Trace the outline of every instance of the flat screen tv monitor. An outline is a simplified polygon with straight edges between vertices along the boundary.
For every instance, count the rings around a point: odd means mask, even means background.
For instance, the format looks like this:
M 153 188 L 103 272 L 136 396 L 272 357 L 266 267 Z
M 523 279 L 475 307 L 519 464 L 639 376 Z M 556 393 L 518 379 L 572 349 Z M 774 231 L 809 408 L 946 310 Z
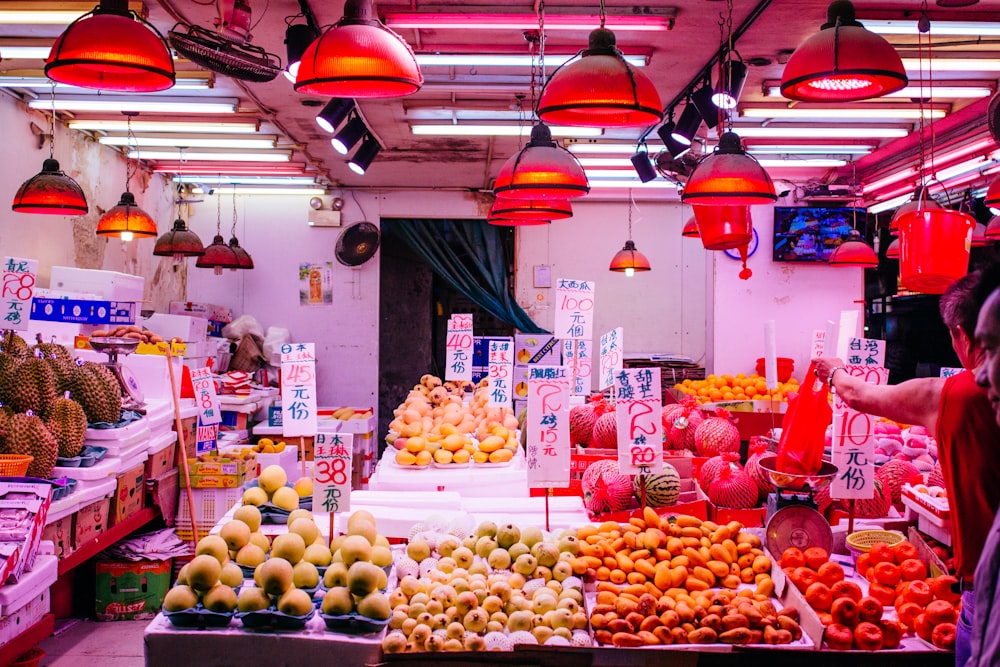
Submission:
M 864 234 L 867 212 L 861 208 L 795 207 L 774 207 L 773 260 L 787 262 L 827 262 L 833 252 L 855 227 Z

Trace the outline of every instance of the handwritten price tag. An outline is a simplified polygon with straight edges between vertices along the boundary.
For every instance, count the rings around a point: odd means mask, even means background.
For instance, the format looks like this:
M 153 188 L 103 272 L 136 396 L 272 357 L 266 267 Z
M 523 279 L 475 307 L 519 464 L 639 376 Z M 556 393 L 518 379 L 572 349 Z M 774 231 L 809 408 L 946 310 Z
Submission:
M 283 436 L 297 436 L 314 435 L 317 430 L 317 414 L 315 364 L 315 347 L 313 343 L 285 343 L 281 350 L 281 383 Z
M 662 472 L 663 466 L 662 441 L 662 399 L 660 377 L 660 368 L 646 368 L 622 369 L 614 378 L 613 389 L 616 405 L 617 432 L 619 469 L 624 474 L 646 474 Z
M 511 407 L 512 401 L 513 351 L 513 339 L 491 339 L 488 344 L 488 407 Z
M 592 368 L 592 344 L 590 340 L 580 339 L 578 340 L 563 340 L 563 357 L 571 370 L 571 374 L 575 381 L 571 385 L 571 395 L 590 395 Z
M 526 426 L 528 430 L 526 455 L 528 488 L 565 488 L 569 486 L 570 457 L 569 424 L 569 400 L 570 380 L 567 367 L 544 367 L 534 366 L 529 369 L 528 382 L 528 420 Z
M 592 334 L 594 311 L 594 282 L 566 279 L 558 279 L 556 290 L 555 334 L 558 339 L 592 339 Z
M 2 329 L 24 330 L 28 328 L 29 313 L 37 276 L 38 260 L 9 257 L 4 257 L 3 264 L 2 289 L 0 287 L 0 302 L 2 306 L 3 318 Z
M 473 319 L 471 314 L 455 314 L 448 322 L 448 328 L 446 342 L 446 380 L 465 381 L 472 381 L 473 333 Z
M 199 422 L 203 424 L 217 424 L 221 422 L 221 411 L 211 371 L 208 367 L 195 369 L 190 372 L 195 395 L 196 405 L 199 410 Z
M 623 368 L 623 327 L 618 327 L 600 337 L 600 368 L 599 389 L 604 389 L 613 386 L 616 376 Z
M 831 498 L 844 499 L 869 499 L 874 497 L 874 484 L 875 474 L 874 455 L 873 418 L 869 415 L 849 408 L 838 395 L 834 396 L 833 411 L 832 462 L 839 470 L 830 487 Z M 848 366 L 847 370 L 851 375 L 864 378 L 869 384 L 886 384 L 888 377 L 888 370 L 882 367 Z
M 313 508 L 330 513 L 345 512 L 350 510 L 353 449 L 353 433 L 326 433 L 320 432 L 316 434 L 314 445 L 313 490 Z
M 870 367 L 883 367 L 885 363 L 886 342 L 883 340 L 851 337 L 848 342 L 848 353 L 844 360 L 848 365 L 852 365 Z

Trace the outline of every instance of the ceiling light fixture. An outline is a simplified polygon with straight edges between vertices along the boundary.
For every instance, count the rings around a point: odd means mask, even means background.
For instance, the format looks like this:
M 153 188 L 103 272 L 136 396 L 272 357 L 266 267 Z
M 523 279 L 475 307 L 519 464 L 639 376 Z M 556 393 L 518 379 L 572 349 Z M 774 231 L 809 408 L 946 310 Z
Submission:
M 814 140 L 818 137 L 833 139 L 881 139 L 905 137 L 910 134 L 910 129 L 883 127 L 829 127 L 825 126 L 803 127 L 777 127 L 773 126 L 763 127 L 741 126 L 734 128 L 742 137 L 752 138 L 807 139 Z
M 636 151 L 631 157 L 630 161 L 641 181 L 644 183 L 654 180 L 657 176 L 656 170 L 650 160 L 647 150 Z
M 334 98 L 328 102 L 316 117 L 317 124 L 325 131 L 329 133 L 334 133 L 339 125 L 349 116 L 355 105 L 353 99 L 345 98 Z
M 252 122 L 204 122 L 134 121 L 131 126 L 133 131 L 142 132 L 157 132 L 233 134 L 256 134 L 260 129 L 260 124 Z M 68 128 L 82 131 L 105 132 L 125 132 L 129 129 L 126 121 L 110 120 L 94 120 L 78 119 L 67 122 Z
M 569 201 L 553 199 L 545 200 L 523 200 L 497 197 L 494 202 L 488 217 L 491 224 L 512 225 L 546 224 L 554 220 L 572 217 L 572 208 Z
M 720 138 L 714 152 L 703 157 L 693 171 L 682 194 L 682 202 L 702 204 L 744 206 L 773 203 L 777 197 L 771 178 L 754 158 L 746 154 L 742 147 L 740 138 L 735 132 L 727 131 Z
M 698 110 L 689 98 L 687 103 L 678 120 L 670 136 L 674 141 L 680 144 L 690 146 L 696 135 L 702 121 L 702 118 Z
M 94 5 L 93 0 L 64 0 L 59 2 L 6 2 L 0 5 L 0 24 L 31 25 L 68 25 L 93 9 Z M 143 11 L 143 2 L 135 0 L 129 0 L 127 8 L 137 13 Z
M 355 173 L 359 175 L 364 175 L 382 148 L 375 137 L 369 131 L 365 136 L 359 148 L 354 155 L 348 162 L 349 168 Z
M 372 16 L 371 0 L 347 0 L 344 7 L 344 16 L 311 44 L 303 55 L 294 87 L 299 93 L 334 97 L 357 98 L 381 98 L 405 96 L 417 92 L 423 84 L 423 78 L 411 48 L 400 36 Z
M 691 102 L 697 110 L 699 115 L 709 129 L 713 129 L 719 124 L 720 116 L 720 108 L 714 103 L 713 98 L 714 92 L 709 82 L 707 82 L 692 93 L 690 99 Z
M 883 38 L 867 30 L 856 19 L 854 5 L 848 0 L 836 0 L 828 6 L 827 20 L 818 32 L 799 45 L 784 67 L 781 84 L 782 95 L 789 99 L 801 101 L 832 101 L 845 102 L 876 98 L 903 88 L 908 81 L 902 60 L 893 47 Z
M 310 24 L 293 24 L 288 22 L 298 17 L 291 17 L 286 20 L 286 28 L 284 42 L 286 46 L 286 65 L 284 76 L 291 82 L 295 82 L 303 54 L 318 36 L 317 32 Z
M 128 136 L 116 135 L 99 136 L 98 141 L 101 145 L 117 146 L 144 147 L 180 147 L 232 149 L 272 149 L 276 147 L 278 139 L 277 135 L 257 135 L 252 138 L 235 137 L 231 135 L 224 135 L 214 136 L 206 134 L 193 136 L 176 133 L 155 134 L 157 135 L 145 134 Z
M 385 24 L 395 29 L 421 29 L 444 30 L 448 29 L 514 31 L 537 28 L 537 16 L 533 14 L 509 14 L 495 13 L 389 12 L 384 15 Z M 607 28 L 623 31 L 667 31 L 673 27 L 675 11 L 667 9 L 654 14 L 611 14 L 606 16 Z M 546 18 L 546 30 L 587 31 L 599 20 L 600 16 L 577 14 L 548 14 Z
M 691 149 L 691 143 L 684 143 L 675 139 L 673 134 L 677 128 L 672 118 L 673 112 L 671 109 L 669 120 L 658 128 L 657 132 L 667 150 L 673 158 L 678 158 Z
M 331 140 L 331 144 L 337 152 L 343 155 L 347 155 L 367 131 L 367 127 L 363 119 L 355 112 L 351 118 L 343 128 L 337 132 Z
M 847 237 L 835 248 L 828 261 L 830 265 L 841 267 L 854 267 L 871 268 L 878 266 L 878 258 L 872 247 L 865 243 L 860 233 L 855 229 L 851 229 Z
M 994 241 L 1000 241 L 1000 216 L 994 215 L 990 220 L 983 235 L 989 240 Z
M 645 272 L 651 270 L 650 262 L 642 252 L 638 251 L 632 237 L 632 211 L 635 206 L 634 200 L 630 197 L 628 213 L 628 238 L 622 249 L 615 254 L 609 266 L 609 270 L 613 272 L 623 272 L 626 277 L 633 277 L 636 272 Z
M 157 236 L 157 226 L 152 217 L 137 205 L 134 196 L 129 190 L 130 181 L 137 167 L 135 162 L 130 155 L 126 152 L 126 169 L 125 190 L 122 194 L 117 205 L 104 213 L 97 223 L 96 235 L 103 236 L 117 237 L 124 242 L 130 241 L 137 236 L 141 238 Z M 133 114 L 124 112 L 129 121 Z
M 289 162 L 291 158 L 291 151 L 281 151 L 277 150 L 253 152 L 248 151 L 234 152 L 219 151 L 215 152 L 208 149 L 204 149 L 197 151 L 191 151 L 185 155 L 187 160 L 222 162 L 236 161 L 243 162 Z M 131 154 L 132 158 L 142 160 L 173 160 L 176 155 L 172 151 L 162 150 L 138 149 Z
M 102 0 L 96 8 L 73 21 L 54 43 L 44 69 L 46 76 L 58 82 L 90 89 L 123 92 L 155 92 L 169 89 L 174 85 L 175 73 L 169 49 L 162 35 L 150 24 L 129 8 L 127 0 Z
M 935 36 L 993 37 L 1000 36 L 1000 23 L 992 22 L 956 21 L 941 21 L 935 20 L 933 24 L 933 32 Z M 865 19 L 865 27 L 872 32 L 883 35 L 907 35 L 916 36 L 919 32 L 919 21 L 902 20 L 892 19 L 887 20 L 871 19 Z
M 204 175 L 193 176 L 189 174 L 175 176 L 172 182 L 205 185 L 217 184 L 224 185 L 263 185 L 272 186 L 276 185 L 289 186 L 316 186 L 314 177 L 298 176 L 279 176 L 275 177 L 246 175 L 218 175 L 214 176 Z
M 431 136 L 530 136 L 531 128 L 514 125 L 465 125 L 422 124 L 410 126 L 412 135 Z M 585 138 L 602 136 L 604 131 L 600 128 L 574 127 L 557 127 L 549 127 L 550 136 Z
M 719 108 L 729 110 L 736 108 L 746 82 L 748 71 L 747 65 L 740 60 L 727 60 L 722 69 L 722 76 L 716 87 L 711 101 Z
M 643 184 L 639 179 L 631 180 L 600 179 L 587 182 L 589 186 L 592 189 L 676 189 L 678 185 L 665 179 L 656 179 Z
M 698 228 L 696 219 L 693 215 L 684 225 L 682 229 L 682 237 L 689 238 L 700 238 L 700 232 Z
M 92 92 L 82 87 L 56 83 L 43 76 L 32 76 L 24 74 L 22 75 L 12 75 L 0 76 L 0 88 L 8 88 L 34 90 L 42 89 L 47 91 L 54 83 L 57 93 L 74 94 L 88 94 Z M 193 91 L 210 90 L 213 86 L 213 81 L 208 77 L 198 77 L 194 78 L 177 78 L 171 91 L 178 91 L 182 90 Z M 0 51 L 0 55 L 6 60 L 6 49 Z
M 183 168 L 186 175 L 243 176 L 301 176 L 306 175 L 306 165 L 302 163 L 277 164 L 273 163 L 259 164 L 228 164 L 224 165 L 209 163 L 201 164 L 185 164 Z M 157 161 L 152 167 L 152 172 L 176 174 L 180 171 L 180 166 L 176 162 L 164 161 Z
M 509 158 L 501 168 L 495 182 L 494 192 L 498 197 L 520 199 L 569 199 L 586 195 L 590 189 L 585 172 L 573 154 L 555 143 L 546 124 L 538 121 L 532 129 L 529 142 L 517 153 Z
M 893 239 L 886 249 L 885 255 L 887 259 L 898 259 L 900 255 L 900 249 L 899 251 L 900 242 L 898 237 Z
M 187 224 L 181 217 L 180 206 L 184 198 L 175 202 L 177 206 L 177 216 L 171 229 L 156 239 L 153 252 L 153 256 L 172 256 L 174 264 L 180 264 L 187 256 L 202 256 L 205 252 L 205 248 L 199 236 L 188 228 Z M 178 164 L 183 166 L 184 158 L 183 147 L 179 149 Z M 183 175 L 179 173 L 175 181 L 183 183 Z
M 167 113 L 182 114 L 226 114 L 235 113 L 238 100 L 231 98 L 180 97 L 134 98 L 109 94 L 89 97 L 83 96 L 57 96 L 55 100 L 56 111 L 91 112 L 103 112 Z M 43 100 L 37 99 L 29 101 L 28 106 L 33 109 L 45 109 L 50 106 Z
M 934 86 L 935 97 L 939 99 L 976 99 L 990 96 L 993 92 L 992 88 L 983 86 L 959 86 L 952 83 L 950 85 Z M 926 94 L 928 83 L 911 81 L 909 85 L 892 93 L 886 94 L 884 98 L 895 98 L 918 99 Z M 765 95 L 769 97 L 781 97 L 780 86 L 767 86 Z M 935 34 L 937 34 L 937 27 L 940 23 L 935 23 Z
M 435 66 L 444 67 L 529 67 L 531 63 L 531 56 L 511 54 L 456 53 L 452 54 L 434 53 L 419 53 L 414 56 L 421 67 Z M 648 65 L 649 56 L 644 54 L 636 55 L 628 55 L 623 53 L 622 57 L 627 64 L 634 67 L 643 67 Z M 577 55 L 573 54 L 554 54 L 548 53 L 547 57 L 552 65 L 559 67 L 569 63 Z
M 741 117 L 759 119 L 804 120 L 814 122 L 820 119 L 842 119 L 899 122 L 906 120 L 918 120 L 922 114 L 925 119 L 939 119 L 945 117 L 948 113 L 943 109 L 865 108 L 821 108 L 811 107 L 807 108 L 799 107 L 794 108 L 782 107 L 778 108 L 744 107 L 741 111 Z

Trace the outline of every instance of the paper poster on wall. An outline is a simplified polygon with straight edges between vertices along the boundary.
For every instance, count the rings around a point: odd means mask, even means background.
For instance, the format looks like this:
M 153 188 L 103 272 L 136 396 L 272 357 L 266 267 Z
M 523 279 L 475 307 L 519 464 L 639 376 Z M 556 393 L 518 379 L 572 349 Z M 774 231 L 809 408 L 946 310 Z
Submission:
M 512 338 L 490 340 L 488 346 L 488 407 L 512 407 L 514 344 Z
M 659 367 L 624 369 L 616 374 L 613 385 L 613 394 L 616 405 L 616 414 L 619 470 L 624 474 L 648 474 L 661 472 L 663 468 L 662 395 Z
M 350 511 L 353 449 L 353 433 L 327 433 L 321 432 L 316 434 L 314 443 L 313 488 L 313 508 L 317 511 L 333 513 Z
M 315 347 L 314 343 L 285 343 L 281 349 L 281 387 L 283 436 L 313 436 L 317 430 L 317 416 Z
M 446 356 L 445 379 L 457 381 L 472 381 L 473 333 L 473 314 L 454 314 L 448 321 L 446 341 Z
M 3 257 L 3 285 L 0 294 L 3 316 L 2 329 L 24 330 L 28 329 L 28 323 L 34 289 L 36 283 L 38 264 L 38 260 L 10 257 Z
M 592 332 L 594 312 L 594 293 L 595 283 L 591 281 L 567 279 L 562 278 L 557 280 L 556 291 L 556 306 L 554 332 L 555 336 L 560 339 L 592 339 Z
M 590 395 L 592 368 L 592 342 L 588 339 L 580 339 L 578 340 L 563 340 L 563 357 L 573 379 L 570 389 L 572 395 Z
M 565 488 L 569 486 L 570 475 L 569 406 L 570 379 L 567 367 L 534 366 L 529 369 L 528 386 L 526 461 L 528 488 Z
M 599 389 L 603 390 L 613 385 L 616 377 L 623 367 L 623 327 L 616 328 L 600 336 L 600 364 Z
M 329 305 L 333 303 L 333 290 L 332 286 L 333 276 L 333 262 L 323 263 L 299 263 L 299 291 L 300 305 L 310 306 L 321 305 Z

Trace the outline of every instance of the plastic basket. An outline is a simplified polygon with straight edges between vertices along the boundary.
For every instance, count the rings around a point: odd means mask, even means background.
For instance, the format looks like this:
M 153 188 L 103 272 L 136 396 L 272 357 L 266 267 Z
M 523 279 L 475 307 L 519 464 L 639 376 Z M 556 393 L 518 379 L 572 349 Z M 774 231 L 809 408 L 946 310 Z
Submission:
M 892 546 L 905 540 L 904 536 L 897 532 L 875 529 L 854 532 L 847 536 L 846 540 L 846 544 L 855 562 L 860 554 L 869 552 L 872 546 L 877 543 L 882 542 Z
M 23 654 L 15 661 L 11 663 L 11 667 L 38 667 L 42 658 L 47 654 L 41 649 L 36 647 Z M 30 459 L 34 457 L 21 457 Z
M 10 454 L 6 455 L 0 455 L 0 476 L 24 476 L 28 468 L 34 457 L 29 455 L 21 455 Z

